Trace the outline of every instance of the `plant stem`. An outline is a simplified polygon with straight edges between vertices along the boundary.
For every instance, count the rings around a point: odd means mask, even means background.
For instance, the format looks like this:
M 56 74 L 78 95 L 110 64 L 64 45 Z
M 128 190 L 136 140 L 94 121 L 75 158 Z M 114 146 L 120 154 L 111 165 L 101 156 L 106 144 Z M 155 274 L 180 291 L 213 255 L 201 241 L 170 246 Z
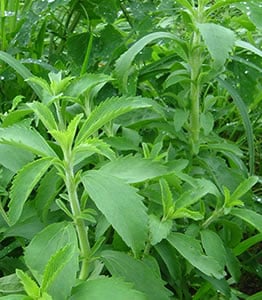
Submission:
M 200 77 L 203 59 L 202 55 L 201 44 L 201 37 L 200 33 L 196 28 L 193 34 L 192 38 L 191 49 L 191 53 L 189 58 L 189 62 L 191 69 L 191 82 L 190 91 L 191 111 L 190 122 L 191 136 L 192 154 L 198 154 L 199 150 L 199 144 L 200 122 L 200 104 L 201 88 L 201 84 Z M 199 22 L 203 22 L 204 16 L 203 17 L 204 7 L 204 2 L 199 0 L 197 9 L 196 14 L 193 18 L 193 23 Z
M 68 194 L 71 209 L 72 215 L 73 213 L 76 228 L 79 242 L 79 245 L 81 253 L 81 257 L 83 258 L 80 273 L 78 278 L 84 280 L 87 278 L 88 274 L 89 260 L 90 248 L 87 231 L 84 220 L 80 218 L 81 214 L 81 210 L 79 201 L 77 193 L 77 186 L 73 169 L 71 149 L 67 149 L 64 153 L 64 161 L 65 179 L 65 183 Z

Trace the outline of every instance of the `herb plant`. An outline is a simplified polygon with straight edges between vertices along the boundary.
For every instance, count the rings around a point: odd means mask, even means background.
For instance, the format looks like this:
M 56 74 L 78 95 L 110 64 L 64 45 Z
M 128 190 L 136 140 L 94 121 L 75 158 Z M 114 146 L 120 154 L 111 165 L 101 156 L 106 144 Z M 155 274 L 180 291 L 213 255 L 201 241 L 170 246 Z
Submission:
M 117 1 L 76 1 L 1 1 L 1 3 L 0 48 L 1 125 L 0 130 L 0 187 L 1 197 L 0 294 L 2 299 L 40 299 L 44 300 L 85 299 L 99 300 L 110 299 L 162 299 L 260 299 L 262 222 L 261 211 L 261 73 L 262 66 L 261 35 L 261 5 L 259 0 L 242 1 L 238 0 Z

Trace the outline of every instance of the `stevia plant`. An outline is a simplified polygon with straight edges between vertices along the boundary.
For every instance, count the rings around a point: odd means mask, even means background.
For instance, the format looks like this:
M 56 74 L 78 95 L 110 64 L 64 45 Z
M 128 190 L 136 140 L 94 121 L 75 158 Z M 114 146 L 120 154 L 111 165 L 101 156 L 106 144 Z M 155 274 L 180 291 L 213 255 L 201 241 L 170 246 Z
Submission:
M 255 151 L 259 146 L 256 125 L 262 123 L 256 109 L 261 100 L 259 89 L 260 83 L 261 57 L 259 34 L 258 1 L 204 1 L 111 1 L 43 1 L 26 2 L 24 7 L 29 15 L 41 7 L 51 14 L 45 19 L 36 16 L 38 25 L 51 29 L 48 35 L 41 35 L 42 46 L 37 58 L 48 61 L 48 71 L 34 67 L 30 69 L 6 52 L 0 52 L 6 70 L 11 67 L 29 87 L 24 98 L 18 95 L 1 116 L 0 140 L 1 186 L 1 217 L 2 244 L 0 265 L 4 276 L 0 280 L 0 291 L 4 299 L 256 299 L 261 293 L 250 296 L 240 283 L 245 273 L 261 279 L 261 271 L 258 264 L 260 253 L 256 247 L 261 241 L 261 208 L 258 200 L 261 194 L 259 171 Z M 32 30 L 31 41 L 37 37 Z

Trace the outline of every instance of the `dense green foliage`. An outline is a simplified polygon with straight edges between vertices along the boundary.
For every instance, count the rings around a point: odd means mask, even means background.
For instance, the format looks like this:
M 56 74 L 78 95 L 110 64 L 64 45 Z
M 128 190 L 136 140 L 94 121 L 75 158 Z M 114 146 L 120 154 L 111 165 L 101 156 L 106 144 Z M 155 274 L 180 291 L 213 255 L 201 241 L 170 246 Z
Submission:
M 2 0 L 0 6 L 0 213 L 0 298 L 10 300 L 31 299 L 54 300 L 77 299 L 103 300 L 228 299 L 262 299 L 259 284 L 262 279 L 261 157 L 262 117 L 262 9 L 260 0 L 140 0 L 23 0 Z

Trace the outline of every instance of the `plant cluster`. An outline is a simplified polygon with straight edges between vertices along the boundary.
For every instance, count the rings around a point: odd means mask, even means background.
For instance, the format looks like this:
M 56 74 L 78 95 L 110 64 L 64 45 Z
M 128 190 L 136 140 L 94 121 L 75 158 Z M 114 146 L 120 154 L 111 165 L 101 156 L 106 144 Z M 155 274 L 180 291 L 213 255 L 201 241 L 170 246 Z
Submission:
M 260 0 L 59 0 L 2 0 L 0 6 L 0 204 L 0 297 L 7 300 L 49 300 L 82 299 L 99 300 L 238 299 L 261 300 L 262 259 L 261 173 L 262 75 L 262 9 Z

